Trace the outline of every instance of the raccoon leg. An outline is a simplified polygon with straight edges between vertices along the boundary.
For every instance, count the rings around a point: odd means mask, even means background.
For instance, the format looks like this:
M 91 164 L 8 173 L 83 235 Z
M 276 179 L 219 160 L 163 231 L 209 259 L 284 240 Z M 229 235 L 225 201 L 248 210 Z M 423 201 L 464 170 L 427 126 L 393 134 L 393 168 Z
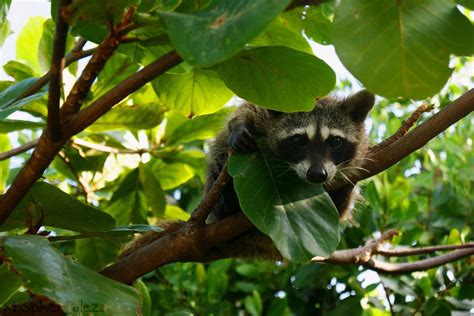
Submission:
M 349 216 L 351 207 L 352 207 L 351 203 L 354 187 L 354 186 L 350 184 L 333 191 L 329 192 L 329 194 L 339 213 L 341 219 L 345 219 Z
M 229 144 L 236 152 L 245 153 L 252 152 L 257 150 L 257 146 L 253 135 L 250 128 L 243 124 L 242 125 L 238 125 L 231 128 L 231 131 L 229 140 Z

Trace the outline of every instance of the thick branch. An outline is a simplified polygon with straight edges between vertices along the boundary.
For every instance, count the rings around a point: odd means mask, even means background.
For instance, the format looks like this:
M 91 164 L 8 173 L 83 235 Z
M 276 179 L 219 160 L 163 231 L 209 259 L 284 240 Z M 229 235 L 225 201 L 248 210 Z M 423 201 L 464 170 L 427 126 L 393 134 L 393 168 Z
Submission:
M 70 4 L 71 0 L 60 0 L 57 15 L 56 26 L 54 40 L 52 57 L 49 80 L 48 106 L 47 129 L 50 134 L 50 137 L 54 140 L 62 139 L 62 128 L 59 113 L 61 93 L 62 83 L 62 73 L 65 66 L 65 61 L 64 56 L 65 52 L 66 40 L 68 32 L 68 26 L 61 13 Z
M 239 235 L 253 227 L 250 221 L 241 213 L 206 226 L 185 225 L 170 235 L 166 235 L 145 247 L 140 249 L 119 261 L 104 269 L 102 273 L 118 281 L 129 283 L 140 276 L 165 264 L 180 261 L 208 261 L 216 259 L 216 254 L 207 251 L 212 246 L 229 240 Z M 470 113 L 474 106 L 474 90 L 471 90 L 453 102 L 447 107 L 389 146 L 378 151 L 371 158 L 376 159 L 373 163 L 364 167 L 369 171 L 357 181 L 382 171 L 402 159 L 407 155 L 421 147 L 438 134 Z M 366 248 L 361 248 L 337 251 L 331 258 L 339 263 L 358 264 L 369 262 L 372 251 L 367 253 Z M 374 158 L 383 157 L 387 155 L 391 156 L 389 162 Z M 380 248 L 380 241 L 370 245 L 376 249 Z M 451 255 L 447 258 L 461 258 L 456 256 Z M 372 266 L 376 269 L 383 269 L 376 266 Z M 405 145 L 408 149 L 400 149 Z M 194 239 L 199 238 L 198 244 Z M 202 247 L 196 250 L 195 246 Z M 444 254 L 442 258 L 446 258 Z

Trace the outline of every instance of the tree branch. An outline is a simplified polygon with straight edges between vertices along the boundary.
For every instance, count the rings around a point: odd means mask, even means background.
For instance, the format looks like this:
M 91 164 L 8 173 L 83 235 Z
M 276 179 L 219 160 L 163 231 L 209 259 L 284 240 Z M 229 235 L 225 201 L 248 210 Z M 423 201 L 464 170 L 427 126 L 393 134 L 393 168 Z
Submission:
M 208 249 L 219 243 L 225 247 L 225 242 L 239 235 L 253 227 L 252 223 L 242 212 L 209 225 L 200 226 L 185 224 L 179 229 L 162 237 L 146 246 L 141 248 L 104 269 L 102 273 L 107 276 L 124 283 L 129 283 L 142 275 L 168 263 L 183 261 L 194 261 L 205 262 L 222 257 Z M 375 161 L 369 165 L 364 167 L 369 171 L 357 180 L 361 180 L 384 170 L 419 148 L 444 130 L 470 113 L 474 106 L 474 90 L 470 90 L 441 111 L 395 142 L 371 155 Z M 370 256 L 373 252 L 367 253 L 367 247 L 336 251 L 327 262 L 333 261 L 342 264 L 359 264 L 371 261 Z M 372 268 L 390 272 L 388 266 L 372 265 Z M 381 240 L 369 244 L 374 249 L 378 249 L 381 244 Z M 391 155 L 389 162 L 377 158 Z M 382 240 L 386 240 L 394 233 L 384 234 Z M 465 252 L 447 258 L 457 258 L 461 254 L 466 257 Z M 205 215 L 193 215 L 201 220 Z M 454 251 L 472 251 L 468 248 Z M 205 214 L 211 210 L 200 211 L 201 214 Z M 409 148 L 401 150 L 401 145 Z M 440 262 L 445 259 L 444 254 Z
M 395 257 L 408 256 L 422 254 L 431 253 L 437 251 L 442 251 L 462 249 L 467 249 L 474 248 L 474 242 L 469 243 L 454 245 L 442 245 L 422 247 L 413 248 L 399 249 L 381 249 L 376 252 L 385 257 Z
M 0 161 L 5 160 L 13 156 L 20 154 L 29 150 L 35 147 L 39 140 L 40 139 L 36 139 L 18 147 L 8 151 L 1 153 L 0 154 Z
M 68 25 L 62 16 L 62 12 L 71 2 L 71 0 L 60 0 L 59 3 L 57 15 L 52 57 L 49 80 L 48 107 L 47 126 L 47 130 L 50 134 L 50 136 L 53 140 L 57 140 L 61 139 L 63 133 L 59 113 L 61 93 L 62 83 L 62 73 L 65 66 L 65 61 L 64 56 L 65 52 L 66 40 L 68 32 Z

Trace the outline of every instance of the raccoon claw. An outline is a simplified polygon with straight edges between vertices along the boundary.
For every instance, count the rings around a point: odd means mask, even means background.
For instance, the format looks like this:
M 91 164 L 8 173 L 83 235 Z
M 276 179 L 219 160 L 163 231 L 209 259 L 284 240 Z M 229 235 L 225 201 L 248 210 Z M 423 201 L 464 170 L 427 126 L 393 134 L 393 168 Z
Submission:
M 230 137 L 229 144 L 236 152 L 245 153 L 251 152 L 257 150 L 257 145 L 252 135 L 247 128 L 243 127 L 232 130 Z

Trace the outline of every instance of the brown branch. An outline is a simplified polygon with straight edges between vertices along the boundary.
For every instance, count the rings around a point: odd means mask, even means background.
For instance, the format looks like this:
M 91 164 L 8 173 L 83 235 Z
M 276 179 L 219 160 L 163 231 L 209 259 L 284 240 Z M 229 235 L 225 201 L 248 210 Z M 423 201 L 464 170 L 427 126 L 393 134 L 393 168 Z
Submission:
M 198 224 L 204 224 L 208 216 L 219 199 L 224 189 L 229 182 L 231 178 L 228 172 L 227 162 L 223 167 L 218 177 L 209 191 L 206 196 L 193 213 L 190 219 L 190 222 Z
M 370 177 L 387 169 L 407 156 L 411 153 L 422 147 L 432 139 L 455 123 L 471 113 L 474 109 L 474 89 L 471 89 L 443 109 L 399 139 L 384 148 L 373 152 L 367 157 L 371 161 L 361 166 L 369 171 L 367 172 L 361 172 L 358 176 L 354 176 L 350 178 L 353 183 Z M 342 182 L 339 187 L 344 186 Z
M 35 147 L 39 140 L 40 139 L 36 139 L 18 147 L 13 149 L 6 152 L 0 153 L 0 161 L 5 160 L 13 156 L 20 154 L 29 150 Z
M 85 198 L 86 203 L 87 202 L 90 191 L 87 187 L 87 186 L 82 180 L 79 175 L 71 164 L 69 160 L 63 152 L 59 151 L 58 155 L 64 163 L 66 166 L 71 172 L 76 179 L 76 181 L 81 190 L 81 192 Z
M 82 130 L 91 124 L 123 98 L 137 90 L 149 81 L 157 77 L 182 61 L 181 57 L 174 51 L 163 56 L 156 61 L 132 75 L 113 88 L 94 102 L 88 107 L 74 116 L 75 120 L 70 122 L 70 127 L 65 133 L 64 138 L 59 141 L 54 142 L 43 134 L 40 138 L 31 157 L 17 175 L 12 184 L 5 194 L 0 197 L 0 226 L 4 223 L 13 210 L 23 197 L 40 177 L 59 151 L 69 138 Z
M 411 273 L 411 272 L 427 270 L 433 268 L 467 257 L 474 255 L 474 248 L 469 248 L 467 249 L 461 249 L 450 252 L 449 253 L 426 259 L 413 262 L 399 263 L 390 263 L 376 260 L 372 260 L 363 266 L 371 269 L 381 273 L 394 274 L 398 274 Z
M 84 51 L 81 51 L 87 40 L 80 38 L 71 50 L 65 57 L 65 67 L 78 60 L 87 57 L 91 55 L 96 48 Z M 32 95 L 38 91 L 42 88 L 49 82 L 50 76 L 50 70 L 39 79 L 24 92 L 17 97 L 14 101 L 15 102 Z
M 409 130 L 419 119 L 423 113 L 432 111 L 435 106 L 424 103 L 418 107 L 407 119 L 403 121 L 401 126 L 394 135 L 389 137 L 371 149 L 371 151 L 378 151 L 384 148 L 393 143 L 397 140 L 404 136 Z
M 69 133 L 73 135 L 78 133 L 91 124 L 124 98 L 137 90 L 148 82 L 154 79 L 162 73 L 182 62 L 182 58 L 174 51 L 171 51 L 140 70 L 123 81 L 103 95 L 89 106 L 78 113 L 71 118 L 70 129 Z
M 63 133 L 59 113 L 61 95 L 62 81 L 62 73 L 65 66 L 65 60 L 64 58 L 66 45 L 66 41 L 69 26 L 63 17 L 61 13 L 71 2 L 71 0 L 60 0 L 58 8 L 52 55 L 51 68 L 50 67 L 48 102 L 47 130 L 53 140 L 57 140 L 61 139 Z
M 456 245 L 442 245 L 422 247 L 411 248 L 393 249 L 381 249 L 377 251 L 378 254 L 387 257 L 395 257 L 408 256 L 422 254 L 431 253 L 437 251 L 444 251 L 462 249 L 467 249 L 474 248 L 474 241 L 469 243 L 462 244 Z

